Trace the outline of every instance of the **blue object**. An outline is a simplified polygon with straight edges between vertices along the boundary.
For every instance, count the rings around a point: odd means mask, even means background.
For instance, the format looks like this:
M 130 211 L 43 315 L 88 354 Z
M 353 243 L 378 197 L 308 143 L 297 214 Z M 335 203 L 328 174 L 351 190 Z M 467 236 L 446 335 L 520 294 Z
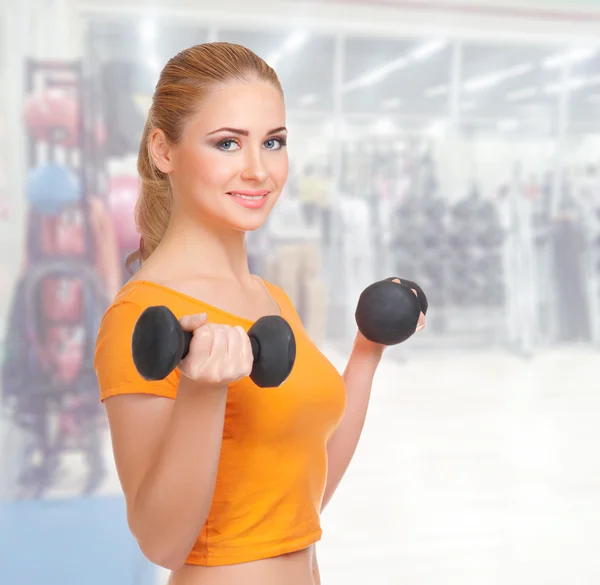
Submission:
M 151 585 L 157 584 L 158 572 L 157 567 L 148 562 L 141 553 L 127 526 L 124 498 L 115 496 L 56 500 L 31 500 L 0 502 L 0 583 L 10 585 Z
M 57 215 L 66 207 L 75 203 L 81 198 L 80 185 L 77 177 L 67 167 L 54 163 L 48 163 L 31 170 L 28 175 L 26 188 L 28 200 L 34 209 L 43 214 Z

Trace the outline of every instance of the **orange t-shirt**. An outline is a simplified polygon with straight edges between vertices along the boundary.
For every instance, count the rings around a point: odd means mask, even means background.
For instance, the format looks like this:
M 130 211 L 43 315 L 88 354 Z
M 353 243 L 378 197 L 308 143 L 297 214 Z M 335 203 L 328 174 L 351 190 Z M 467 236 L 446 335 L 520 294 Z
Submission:
M 320 511 L 327 475 L 327 443 L 342 418 L 346 404 L 345 385 L 340 374 L 309 338 L 289 298 L 278 286 L 265 282 L 266 287 L 294 332 L 296 341 L 296 360 L 289 378 L 279 388 L 259 388 L 248 378 L 229 385 L 221 452 L 215 491 L 209 515 L 187 560 L 189 564 L 212 566 L 240 563 L 276 556 L 305 548 L 321 538 Z M 167 305 L 178 319 L 187 314 L 206 312 L 210 322 L 242 326 L 246 331 L 252 326 L 251 322 L 161 285 L 145 281 L 132 281 L 123 287 L 107 311 L 100 326 L 96 345 L 95 368 L 99 383 L 101 400 L 118 394 L 145 393 L 176 399 L 180 374 L 177 368 L 163 381 L 145 381 L 135 369 L 131 352 L 132 331 L 139 315 L 148 306 Z

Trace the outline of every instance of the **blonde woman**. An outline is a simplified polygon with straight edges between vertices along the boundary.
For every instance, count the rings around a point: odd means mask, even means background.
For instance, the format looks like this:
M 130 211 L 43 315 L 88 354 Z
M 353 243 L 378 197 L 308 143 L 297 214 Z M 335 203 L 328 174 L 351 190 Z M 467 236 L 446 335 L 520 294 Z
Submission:
M 244 47 L 224 42 L 194 46 L 170 59 L 160 75 L 141 142 L 138 164 L 142 187 L 135 214 L 141 237 L 140 249 L 132 261 L 141 260 L 140 268 L 118 293 L 103 319 L 97 339 L 95 364 L 101 395 L 108 417 L 115 460 L 126 501 L 129 526 L 147 559 L 171 570 L 170 585 L 310 585 L 320 583 L 314 545 L 322 537 L 320 515 L 346 471 L 361 435 L 373 377 L 384 348 L 358 335 L 345 372 L 341 376 L 309 338 L 284 291 L 249 272 L 245 235 L 263 225 L 278 199 L 288 175 L 287 136 L 283 92 L 275 72 L 263 60 Z M 132 330 L 141 312 L 150 305 L 167 305 L 193 335 L 189 354 L 164 381 L 144 381 L 134 368 L 131 352 Z M 283 315 L 295 333 L 297 349 L 295 366 L 289 378 L 278 388 L 257 388 L 249 378 L 253 356 L 246 332 L 260 316 Z

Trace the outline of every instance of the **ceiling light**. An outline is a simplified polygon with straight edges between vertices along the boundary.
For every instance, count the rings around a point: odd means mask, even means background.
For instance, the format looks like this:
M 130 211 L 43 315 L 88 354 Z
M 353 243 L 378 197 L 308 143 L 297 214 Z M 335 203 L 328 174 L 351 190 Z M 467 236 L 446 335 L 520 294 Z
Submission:
M 386 77 L 391 73 L 395 71 L 406 67 L 416 62 L 426 60 L 443 49 L 447 45 L 447 41 L 435 41 L 422 44 L 396 59 L 373 69 L 365 74 L 358 77 L 344 86 L 345 91 L 361 88 L 373 85 Z
M 411 61 L 420 61 L 425 60 L 438 53 L 445 49 L 448 43 L 444 40 L 431 41 L 433 42 L 424 43 L 413 50 L 409 52 L 408 57 Z
M 546 69 L 553 69 L 561 67 L 568 64 L 572 65 L 581 63 L 594 57 L 597 53 L 597 49 L 577 49 L 570 51 L 556 54 L 542 61 L 542 66 Z
M 472 93 L 482 91 L 493 87 L 509 79 L 512 79 L 524 75 L 534 69 L 532 64 L 525 63 L 477 77 L 471 79 L 466 82 L 464 87 L 465 91 Z
M 294 34 L 284 43 L 283 48 L 284 52 L 291 52 L 296 50 L 302 46 L 306 42 L 308 38 L 308 33 L 301 31 Z
M 544 89 L 546 94 L 555 94 L 560 93 L 566 87 L 567 91 L 575 91 L 589 87 L 600 85 L 600 76 L 594 76 L 590 77 L 583 77 L 571 78 L 566 84 L 560 83 L 547 84 Z

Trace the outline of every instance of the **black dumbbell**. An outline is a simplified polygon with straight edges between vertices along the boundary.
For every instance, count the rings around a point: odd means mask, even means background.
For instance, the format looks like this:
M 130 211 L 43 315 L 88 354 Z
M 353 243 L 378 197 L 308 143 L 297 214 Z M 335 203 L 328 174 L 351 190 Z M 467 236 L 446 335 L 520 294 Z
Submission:
M 421 311 L 426 314 L 428 307 L 428 301 L 422 289 L 413 282 L 399 278 L 400 284 L 392 281 L 398 277 L 392 277 L 375 283 L 366 288 L 360 295 L 355 314 L 355 318 L 359 329 L 363 336 L 373 342 L 389 346 L 404 342 L 415 333 Z M 416 296 L 411 289 L 416 289 Z
M 153 306 L 145 309 L 136 322 L 132 338 L 132 351 L 134 364 L 143 379 L 154 381 L 166 378 L 189 352 L 189 347 L 193 333 L 184 331 L 175 315 L 166 306 Z M 267 388 L 277 387 L 287 379 L 294 365 L 296 354 L 296 346 L 294 334 L 289 324 L 280 316 L 270 315 L 259 318 L 248 331 L 254 358 L 253 368 L 250 377 L 257 386 Z

